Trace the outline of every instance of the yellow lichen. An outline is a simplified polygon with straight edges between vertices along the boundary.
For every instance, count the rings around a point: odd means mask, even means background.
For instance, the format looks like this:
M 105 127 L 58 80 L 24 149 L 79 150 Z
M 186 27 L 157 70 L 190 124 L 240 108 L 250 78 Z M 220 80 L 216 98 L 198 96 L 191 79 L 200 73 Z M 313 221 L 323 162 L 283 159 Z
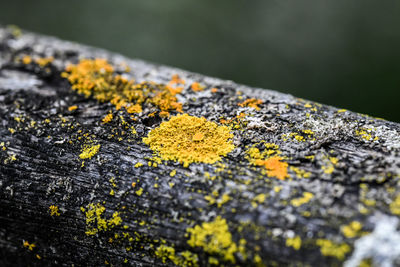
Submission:
M 201 247 L 207 253 L 218 255 L 222 257 L 226 261 L 234 263 L 236 262 L 234 254 L 238 251 L 238 246 L 233 242 L 231 233 L 229 232 L 228 225 L 225 219 L 224 219 L 219 216 L 217 216 L 214 221 L 209 222 L 205 222 L 192 228 L 188 228 L 187 231 L 190 235 L 190 239 L 186 242 L 192 247 Z
M 56 215 L 54 216 L 60 216 L 59 210 L 58 206 L 54 205 L 52 205 L 49 207 L 50 213 L 50 215 L 52 216 Z
M 296 207 L 298 207 L 309 202 L 314 196 L 312 193 L 308 192 L 303 192 L 303 196 L 299 198 L 293 199 L 291 200 L 291 204 Z
M 317 239 L 316 243 L 320 248 L 322 255 L 327 256 L 335 257 L 340 260 L 343 260 L 348 252 L 350 252 L 350 246 L 344 243 L 340 244 L 334 243 L 333 241 L 326 239 Z
M 369 140 L 375 141 L 379 139 L 376 135 L 375 138 L 373 134 L 373 129 L 363 128 L 359 128 L 361 129 L 355 130 L 355 135 L 359 136 L 360 137 L 364 140 L 367 141 L 371 141 Z
M 287 238 L 286 241 L 286 246 L 291 247 L 292 247 L 296 250 L 299 250 L 301 247 L 302 242 L 300 236 L 296 236 L 292 238 Z
M 143 193 L 143 188 L 139 188 L 136 192 L 135 190 L 136 195 L 141 196 Z
M 38 58 L 34 61 L 41 67 L 43 67 L 49 64 L 54 61 L 54 57 L 48 57 L 44 58 Z
M 266 194 L 258 194 L 258 195 L 254 197 L 251 203 L 251 204 L 255 209 L 258 205 L 259 204 L 260 204 L 264 202 L 267 196 Z
M 324 165 L 321 167 L 324 172 L 324 173 L 329 174 L 334 173 L 332 172 L 336 169 L 334 167 L 337 165 L 338 161 L 339 160 L 335 157 L 328 157 L 330 158 L 324 157 L 325 165 Z
M 390 204 L 390 210 L 392 214 L 396 215 L 400 215 L 400 195 L 398 195 Z
M 24 241 L 23 244 L 24 247 L 28 248 L 28 250 L 33 251 L 33 249 L 37 246 L 33 243 L 29 243 L 28 241 Z
M 86 208 L 81 208 L 81 212 L 85 212 L 86 220 L 86 235 L 91 236 L 89 235 L 94 235 L 101 231 L 107 231 L 122 223 L 122 220 L 118 212 L 113 213 L 111 218 L 107 219 L 104 218 L 103 214 L 106 210 L 104 206 L 99 203 L 95 204 L 93 203 L 89 203 Z
M 174 177 L 176 174 L 176 169 L 175 169 L 171 171 L 169 175 L 172 177 Z
M 176 253 L 174 248 L 170 246 L 162 245 L 160 245 L 155 252 L 155 255 L 159 258 L 161 258 L 163 263 L 165 264 L 167 259 L 171 260 L 174 264 L 178 266 L 183 267 L 189 266 L 194 267 L 198 266 L 198 256 L 189 251 L 184 251 L 177 254 Z
M 309 178 L 311 175 L 311 173 L 296 167 L 290 166 L 290 170 L 291 170 L 295 173 L 297 177 L 302 178 Z
M 262 100 L 254 98 L 249 98 L 251 99 L 248 99 L 238 104 L 238 106 L 243 107 L 248 107 L 253 108 L 257 110 L 260 110 L 260 107 L 258 105 L 262 104 L 263 102 Z
M 362 224 L 360 222 L 356 221 L 353 221 L 347 225 L 345 225 L 341 227 L 341 231 L 345 237 L 349 238 L 353 238 L 359 235 L 362 228 Z
M 230 132 L 228 127 L 224 126 L 218 126 L 216 123 L 208 121 L 204 118 L 193 117 L 187 114 L 173 116 L 169 121 L 161 123 L 159 127 L 151 131 L 146 138 L 143 138 L 143 142 L 160 155 L 161 159 L 178 161 L 186 167 L 191 163 L 207 163 L 212 164 L 219 160 L 233 150 L 234 146 L 230 140 L 233 136 Z
M 5 151 L 7 149 L 5 143 L 6 142 L 1 142 L 0 145 L 3 151 Z
M 32 58 L 30 56 L 26 55 L 25 55 L 22 59 L 23 64 L 27 64 L 26 65 L 31 63 L 32 62 Z
M 191 89 L 194 91 L 199 92 L 197 91 L 202 91 L 204 90 L 204 86 L 203 86 L 199 84 L 201 83 L 195 82 L 191 84 Z
M 82 150 L 81 154 L 78 156 L 82 159 L 89 159 L 91 158 L 98 153 L 99 150 L 101 145 L 99 144 L 97 145 L 92 146 L 90 145 L 85 145 Z
M 147 82 L 137 84 L 134 80 L 130 80 L 120 75 L 114 74 L 114 68 L 104 59 L 82 59 L 77 65 L 68 65 L 62 75 L 62 77 L 67 78 L 72 85 L 72 89 L 87 97 L 91 96 L 101 102 L 109 102 L 115 106 L 117 110 L 125 108 L 128 113 L 138 113 L 142 112 L 142 104 L 147 103 L 154 105 L 160 109 L 160 111 L 165 113 L 174 110 L 182 113 L 182 104 L 177 102 L 176 94 L 180 92 L 168 86 Z
M 113 114 L 111 112 L 109 113 L 105 116 L 103 117 L 102 122 L 103 123 L 105 124 L 111 122 L 113 118 Z
M 79 107 L 75 105 L 72 106 L 69 106 L 68 109 L 69 111 L 73 111 L 77 109 Z
M 137 162 L 134 166 L 135 168 L 139 168 L 139 167 L 143 166 L 143 163 L 139 162 Z

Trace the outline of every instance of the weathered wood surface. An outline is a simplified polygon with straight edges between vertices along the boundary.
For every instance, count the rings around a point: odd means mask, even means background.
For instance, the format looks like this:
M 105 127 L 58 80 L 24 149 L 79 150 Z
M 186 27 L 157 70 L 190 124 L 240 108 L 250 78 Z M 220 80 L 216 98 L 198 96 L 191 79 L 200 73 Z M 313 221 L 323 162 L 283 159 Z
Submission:
M 253 88 L 172 68 L 129 59 L 106 51 L 29 33 L 20 34 L 13 29 L 0 28 L 0 148 L 0 266 L 59 265 L 175 265 L 208 265 L 215 263 L 222 265 L 304 265 L 323 266 L 340 265 L 348 259 L 349 266 L 356 266 L 359 260 L 365 258 L 364 263 L 399 264 L 397 221 L 400 211 L 400 124 L 315 103 L 272 91 Z M 128 116 L 124 110 L 117 111 L 113 105 L 80 96 L 60 74 L 68 63 L 76 63 L 82 58 L 105 58 L 115 67 L 125 62 L 131 69 L 127 76 L 136 80 L 167 83 L 175 73 L 186 81 L 183 92 L 177 96 L 184 113 L 219 123 L 234 118 L 244 112 L 246 116 L 231 123 L 235 149 L 215 164 L 193 163 L 186 168 L 177 162 L 164 161 L 156 167 L 152 164 L 153 152 L 141 139 L 167 119 L 149 115 L 158 109 L 148 105 L 128 123 L 136 129 L 136 134 L 124 134 L 119 115 Z M 282 161 L 288 163 L 288 177 L 283 179 L 268 176 L 264 167 L 250 164 L 246 153 L 254 144 L 263 152 L 263 141 L 278 145 Z M 99 152 L 83 164 L 79 156 L 88 136 L 101 145 Z M 189 244 L 195 234 L 186 229 L 205 231 L 207 221 L 212 226 L 202 244 Z M 55 60 L 43 67 L 34 62 L 23 62 L 22 58 L 27 55 L 33 59 L 53 56 Z M 258 109 L 237 106 L 249 97 L 263 100 Z M 96 207 L 106 207 L 93 222 L 87 222 L 86 212 Z M 198 93 L 190 89 L 191 82 L 198 82 L 206 88 Z M 101 120 L 111 109 L 115 119 L 105 125 Z M 122 222 L 110 222 L 116 213 Z M 105 221 L 108 226 L 102 230 L 99 219 Z M 388 252 L 383 249 L 384 245 L 394 245 Z M 224 229 L 223 218 L 229 228 Z M 176 176 L 169 175 L 176 169 Z

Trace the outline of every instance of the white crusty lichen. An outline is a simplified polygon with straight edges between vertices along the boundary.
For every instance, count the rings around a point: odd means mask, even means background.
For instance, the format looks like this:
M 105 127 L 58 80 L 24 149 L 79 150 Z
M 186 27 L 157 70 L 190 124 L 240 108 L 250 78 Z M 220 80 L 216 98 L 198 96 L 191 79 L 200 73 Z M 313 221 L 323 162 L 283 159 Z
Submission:
M 350 258 L 344 264 L 345 267 L 355 267 L 359 266 L 363 260 L 370 259 L 372 260 L 373 266 L 389 267 L 394 266 L 396 260 L 400 260 L 400 233 L 397 229 L 399 221 L 397 217 L 382 215 L 380 216 L 374 216 L 376 220 L 375 228 L 371 234 L 361 237 L 355 242 L 354 251 Z

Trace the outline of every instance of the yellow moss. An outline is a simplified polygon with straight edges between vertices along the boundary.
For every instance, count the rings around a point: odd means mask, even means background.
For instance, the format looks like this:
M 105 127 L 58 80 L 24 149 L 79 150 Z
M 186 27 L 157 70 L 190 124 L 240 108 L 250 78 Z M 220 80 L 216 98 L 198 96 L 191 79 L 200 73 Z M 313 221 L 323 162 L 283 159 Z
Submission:
M 291 204 L 296 207 L 298 207 L 309 202 L 313 197 L 314 195 L 312 193 L 308 192 L 303 192 L 303 196 L 299 198 L 293 199 L 291 200 Z
M 89 159 L 91 158 L 98 153 L 99 150 L 101 145 L 99 144 L 97 145 L 92 145 L 94 146 L 89 145 L 85 145 L 83 149 L 82 148 L 82 153 L 78 156 L 82 159 Z
M 56 215 L 54 216 L 60 216 L 59 210 L 58 206 L 54 205 L 52 205 L 49 207 L 50 213 L 50 215 L 52 216 Z
M 37 246 L 33 243 L 29 243 L 28 241 L 24 241 L 23 244 L 24 247 L 28 248 L 28 250 L 33 251 L 33 249 Z
M 262 104 L 263 102 L 262 100 L 254 98 L 249 98 L 251 99 L 248 99 L 238 104 L 238 106 L 243 107 L 249 107 L 253 108 L 257 110 L 260 110 L 260 107 L 258 105 Z
M 192 228 L 188 228 L 187 231 L 190 235 L 190 239 L 186 242 L 192 247 L 201 247 L 206 253 L 215 254 L 220 256 L 226 261 L 234 263 L 236 262 L 234 255 L 238 251 L 238 247 L 232 240 L 232 236 L 229 231 L 228 226 L 226 220 L 217 215 L 216 220 L 209 222 L 205 222 Z
M 302 241 L 300 237 L 301 236 L 296 236 L 292 238 L 287 238 L 286 241 L 286 246 L 291 247 L 292 247 L 296 250 L 299 250 L 301 247 Z
M 72 85 L 72 89 L 87 97 L 91 96 L 101 102 L 109 102 L 115 106 L 117 110 L 125 108 L 128 113 L 138 113 L 142 112 L 142 104 L 147 103 L 152 104 L 159 108 L 161 112 L 166 112 L 174 110 L 182 113 L 182 104 L 177 102 L 176 94 L 180 92 L 168 86 L 147 82 L 137 84 L 134 80 L 129 80 L 119 75 L 114 74 L 114 68 L 104 59 L 82 59 L 77 65 L 68 65 L 62 75 L 62 77 L 67 78 Z
M 320 248 L 322 255 L 327 256 L 335 257 L 340 260 L 344 260 L 346 254 L 351 250 L 349 245 L 345 244 L 346 243 L 339 244 L 335 243 L 330 240 L 326 239 L 317 239 L 316 243 Z
M 178 161 L 186 167 L 192 163 L 207 163 L 212 164 L 221 159 L 221 156 L 225 156 L 233 150 L 234 146 L 229 139 L 234 136 L 229 132 L 229 128 L 225 126 L 218 126 L 216 123 L 208 121 L 204 118 L 193 117 L 187 114 L 173 116 L 169 121 L 161 123 L 159 127 L 151 131 L 146 138 L 143 138 L 143 142 L 148 145 L 154 151 L 159 153 L 161 159 Z M 199 141 L 199 133 L 203 138 Z
M 362 228 L 362 224 L 360 222 L 356 221 L 352 221 L 347 225 L 345 225 L 341 227 L 341 231 L 345 237 L 349 238 L 353 238 L 359 235 Z
M 86 220 L 86 235 L 91 236 L 89 235 L 94 235 L 101 231 L 107 231 L 122 223 L 122 220 L 118 212 L 114 212 L 111 218 L 109 219 L 104 218 L 103 214 L 106 210 L 104 206 L 99 203 L 95 204 L 93 203 L 89 203 L 86 208 L 81 208 L 81 212 L 85 212 Z

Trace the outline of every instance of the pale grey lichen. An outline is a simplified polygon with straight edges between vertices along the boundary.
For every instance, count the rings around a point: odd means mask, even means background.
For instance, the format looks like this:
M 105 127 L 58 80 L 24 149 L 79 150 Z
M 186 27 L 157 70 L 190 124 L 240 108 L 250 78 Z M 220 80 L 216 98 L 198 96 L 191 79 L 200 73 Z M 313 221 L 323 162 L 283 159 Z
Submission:
M 400 260 L 400 232 L 396 229 L 400 220 L 396 217 L 382 215 L 375 217 L 376 223 L 374 230 L 371 234 L 359 238 L 355 243 L 355 248 L 353 254 L 344 264 L 345 267 L 358 267 L 362 261 L 366 259 L 372 259 L 374 266 L 389 267 L 394 266 L 395 260 Z

